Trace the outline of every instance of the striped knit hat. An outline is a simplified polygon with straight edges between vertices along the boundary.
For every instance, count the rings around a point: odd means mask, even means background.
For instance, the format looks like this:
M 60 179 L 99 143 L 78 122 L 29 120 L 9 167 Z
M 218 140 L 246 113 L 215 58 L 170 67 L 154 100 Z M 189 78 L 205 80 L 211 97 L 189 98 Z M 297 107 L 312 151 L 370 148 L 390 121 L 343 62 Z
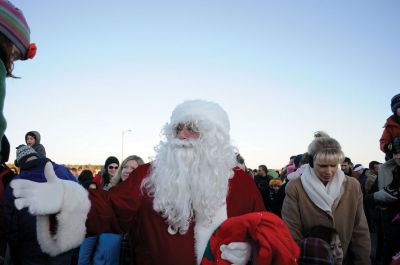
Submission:
M 4 34 L 18 49 L 21 53 L 21 59 L 25 60 L 29 58 L 33 58 L 34 54 L 32 56 L 31 53 L 27 51 L 31 49 L 30 38 L 30 31 L 29 27 L 21 10 L 15 7 L 12 3 L 7 0 L 0 0 L 0 32 Z

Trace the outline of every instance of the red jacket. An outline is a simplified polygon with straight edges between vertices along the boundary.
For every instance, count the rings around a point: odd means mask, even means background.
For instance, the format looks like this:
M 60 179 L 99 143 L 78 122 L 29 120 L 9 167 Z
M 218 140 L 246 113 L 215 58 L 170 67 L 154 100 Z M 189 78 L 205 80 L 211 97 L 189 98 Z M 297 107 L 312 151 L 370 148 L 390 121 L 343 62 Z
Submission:
M 151 166 L 150 164 L 146 164 L 139 167 L 131 173 L 128 179 L 112 189 L 108 193 L 100 190 L 90 190 L 90 199 L 92 203 L 92 208 L 90 212 L 86 223 L 89 233 L 118 232 L 123 232 L 136 231 L 129 237 L 134 237 L 136 257 L 137 256 L 137 265 L 149 264 L 180 265 L 196 265 L 195 247 L 194 222 L 192 222 L 187 233 L 183 235 L 180 234 L 172 235 L 167 232 L 167 225 L 164 218 L 158 213 L 153 210 L 153 199 L 147 195 L 142 193 L 140 186 L 143 179 L 148 176 Z M 253 180 L 247 173 L 239 169 L 234 169 L 234 176 L 229 183 L 229 189 L 227 197 L 227 218 L 253 212 L 264 211 L 263 201 Z M 118 222 L 118 229 L 114 226 Z
M 388 118 L 384 126 L 384 130 L 380 139 L 380 147 L 381 151 L 385 152 L 384 147 L 385 149 L 385 145 L 390 143 L 394 137 L 400 137 L 400 125 L 399 123 L 395 121 L 394 115 L 393 115 Z

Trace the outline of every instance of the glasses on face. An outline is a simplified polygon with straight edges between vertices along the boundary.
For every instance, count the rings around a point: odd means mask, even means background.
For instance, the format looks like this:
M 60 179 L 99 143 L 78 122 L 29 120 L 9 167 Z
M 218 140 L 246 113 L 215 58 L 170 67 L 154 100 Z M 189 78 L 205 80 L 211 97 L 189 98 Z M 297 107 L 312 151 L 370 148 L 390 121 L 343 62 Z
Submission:
M 199 132 L 199 130 L 196 125 L 192 122 L 188 122 L 186 123 L 182 123 L 178 124 L 176 128 L 175 129 L 176 134 L 177 134 L 186 127 L 186 129 L 190 132 Z
M 118 169 L 118 166 L 108 166 L 108 169 L 112 170 L 113 169 Z

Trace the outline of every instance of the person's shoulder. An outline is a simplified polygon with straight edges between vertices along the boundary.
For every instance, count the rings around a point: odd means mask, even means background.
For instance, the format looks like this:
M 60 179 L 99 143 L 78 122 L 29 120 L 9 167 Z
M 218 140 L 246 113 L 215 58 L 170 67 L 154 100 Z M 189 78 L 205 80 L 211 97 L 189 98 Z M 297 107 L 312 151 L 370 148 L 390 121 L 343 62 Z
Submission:
M 346 184 L 347 182 L 349 186 L 350 185 L 358 185 L 360 184 L 359 180 L 354 177 L 349 176 L 345 175 Z
M 384 126 L 385 130 L 388 127 L 400 127 L 400 125 L 396 120 L 394 115 L 392 115 L 387 118 L 385 123 Z
M 234 168 L 233 171 L 233 175 L 229 180 L 229 185 L 231 190 L 234 189 L 238 189 L 243 190 L 243 188 L 246 189 L 252 189 L 252 187 L 257 188 L 256 184 L 252 177 L 247 173 L 241 169 L 239 168 Z
M 134 171 L 138 173 L 136 174 L 143 175 L 148 175 L 151 169 L 151 165 L 152 165 L 150 162 L 142 165 L 139 165 Z
M 69 169 L 65 166 L 57 164 L 53 162 L 53 167 L 56 174 L 58 178 L 66 180 L 71 180 L 77 182 L 78 182 L 77 178 L 73 176 Z
M 290 190 L 299 189 L 297 188 L 302 187 L 301 178 L 296 178 L 291 180 L 286 183 L 286 190 Z
M 233 174 L 234 172 L 232 179 L 234 179 L 239 180 L 239 179 L 247 181 L 254 181 L 252 176 L 251 175 L 240 168 L 239 167 L 235 167 L 234 169 L 233 167 Z
M 142 180 L 148 176 L 149 176 L 152 166 L 151 162 L 141 165 L 140 164 L 137 168 L 132 171 L 129 178 L 132 176 L 133 179 L 139 180 L 138 183 L 141 183 Z
M 351 190 L 351 193 L 355 195 L 356 194 L 358 194 L 354 191 L 358 191 L 361 192 L 361 185 L 359 180 L 354 177 L 350 177 L 346 175 L 345 176 L 345 182 L 341 185 L 345 185 L 347 186 L 347 190 Z

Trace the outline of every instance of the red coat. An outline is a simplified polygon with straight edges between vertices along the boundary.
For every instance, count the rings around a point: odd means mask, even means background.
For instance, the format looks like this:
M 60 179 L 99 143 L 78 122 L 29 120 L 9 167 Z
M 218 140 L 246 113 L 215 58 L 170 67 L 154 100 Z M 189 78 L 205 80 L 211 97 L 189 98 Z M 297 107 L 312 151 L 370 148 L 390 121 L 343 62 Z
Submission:
M 181 265 L 196 265 L 194 230 L 194 223 L 191 224 L 187 233 L 183 235 L 178 234 L 174 235 L 170 235 L 167 231 L 167 225 L 164 218 L 152 209 L 152 198 L 142 193 L 140 186 L 143 179 L 148 176 L 151 166 L 150 164 L 146 164 L 133 171 L 127 180 L 109 191 L 108 193 L 98 190 L 90 190 L 90 198 L 92 202 L 92 208 L 87 221 L 88 233 L 115 232 L 122 232 L 135 231 L 134 235 L 130 234 L 130 237 L 134 237 L 137 265 L 150 264 Z M 229 183 L 229 189 L 227 197 L 227 216 L 231 217 L 264 210 L 263 201 L 253 180 L 248 174 L 238 168 L 234 168 L 234 176 Z M 116 220 L 118 220 L 118 228 L 116 225 Z
M 381 151 L 385 152 L 384 147 L 385 145 L 390 143 L 394 137 L 400 137 L 400 124 L 394 120 L 394 114 L 387 119 L 387 120 L 384 126 L 384 130 L 380 139 L 380 147 Z

